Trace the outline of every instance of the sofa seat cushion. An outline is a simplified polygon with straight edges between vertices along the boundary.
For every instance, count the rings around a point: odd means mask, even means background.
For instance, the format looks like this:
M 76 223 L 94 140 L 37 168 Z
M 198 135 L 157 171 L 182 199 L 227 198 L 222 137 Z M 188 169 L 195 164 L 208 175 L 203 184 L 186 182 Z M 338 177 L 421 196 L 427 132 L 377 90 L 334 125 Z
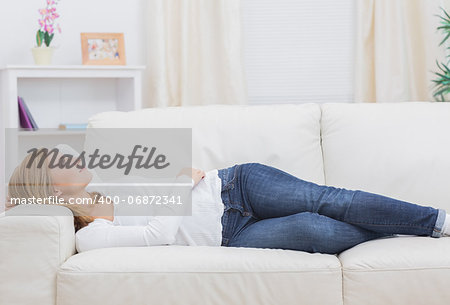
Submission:
M 105 248 L 83 252 L 73 256 L 62 265 L 58 273 L 57 287 L 58 295 L 58 304 L 98 304 L 199 304 L 200 298 L 207 304 L 342 304 L 341 264 L 335 255 L 315 254 L 290 250 L 200 246 L 196 247 L 180 246 L 157 246 L 155 247 L 137 247 Z
M 442 304 L 450 299 L 449 281 L 450 277 L 450 237 L 437 238 L 399 235 L 393 237 L 381 238 L 363 243 L 343 252 L 338 256 L 342 264 L 343 272 L 343 285 L 344 303 L 349 305 L 392 304 L 400 305 L 405 304 Z

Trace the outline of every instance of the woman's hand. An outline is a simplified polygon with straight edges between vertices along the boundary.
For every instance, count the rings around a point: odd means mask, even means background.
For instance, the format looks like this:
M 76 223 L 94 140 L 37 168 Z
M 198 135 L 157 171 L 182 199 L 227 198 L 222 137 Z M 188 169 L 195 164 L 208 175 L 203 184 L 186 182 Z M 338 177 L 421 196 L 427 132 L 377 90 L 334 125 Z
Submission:
M 181 175 L 186 175 L 190 177 L 194 180 L 194 186 L 198 184 L 205 176 L 205 172 L 203 170 L 192 168 L 183 168 L 177 176 L 177 177 Z

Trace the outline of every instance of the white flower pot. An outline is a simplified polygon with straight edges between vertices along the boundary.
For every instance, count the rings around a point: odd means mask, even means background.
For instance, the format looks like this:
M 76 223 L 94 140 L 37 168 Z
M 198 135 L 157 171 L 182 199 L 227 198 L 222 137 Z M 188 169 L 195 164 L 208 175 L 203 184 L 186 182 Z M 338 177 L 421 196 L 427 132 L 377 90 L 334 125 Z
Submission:
M 34 61 L 36 65 L 51 65 L 54 49 L 53 47 L 35 47 L 31 49 L 33 55 Z

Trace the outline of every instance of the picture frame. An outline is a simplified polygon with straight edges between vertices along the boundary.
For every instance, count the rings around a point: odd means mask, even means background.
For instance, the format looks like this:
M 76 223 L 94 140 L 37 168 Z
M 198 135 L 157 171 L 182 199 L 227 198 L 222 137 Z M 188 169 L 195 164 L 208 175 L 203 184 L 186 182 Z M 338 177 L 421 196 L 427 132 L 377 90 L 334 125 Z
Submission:
M 124 42 L 124 33 L 81 33 L 82 62 L 83 65 L 126 65 L 125 49 Z

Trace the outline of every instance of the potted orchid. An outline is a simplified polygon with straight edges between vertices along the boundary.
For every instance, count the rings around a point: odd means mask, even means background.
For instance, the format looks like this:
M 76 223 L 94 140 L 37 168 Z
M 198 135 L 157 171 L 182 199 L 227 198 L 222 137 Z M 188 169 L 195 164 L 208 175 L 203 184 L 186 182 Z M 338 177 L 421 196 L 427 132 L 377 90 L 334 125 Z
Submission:
M 36 64 L 39 65 L 50 65 L 54 49 L 50 45 L 54 37 L 55 30 L 57 30 L 61 33 L 60 25 L 56 23 L 56 19 L 59 18 L 59 14 L 56 11 L 57 0 L 46 0 L 46 7 L 38 10 L 41 16 L 38 20 L 39 28 L 36 34 L 36 42 L 37 46 L 32 49 L 33 56 Z

